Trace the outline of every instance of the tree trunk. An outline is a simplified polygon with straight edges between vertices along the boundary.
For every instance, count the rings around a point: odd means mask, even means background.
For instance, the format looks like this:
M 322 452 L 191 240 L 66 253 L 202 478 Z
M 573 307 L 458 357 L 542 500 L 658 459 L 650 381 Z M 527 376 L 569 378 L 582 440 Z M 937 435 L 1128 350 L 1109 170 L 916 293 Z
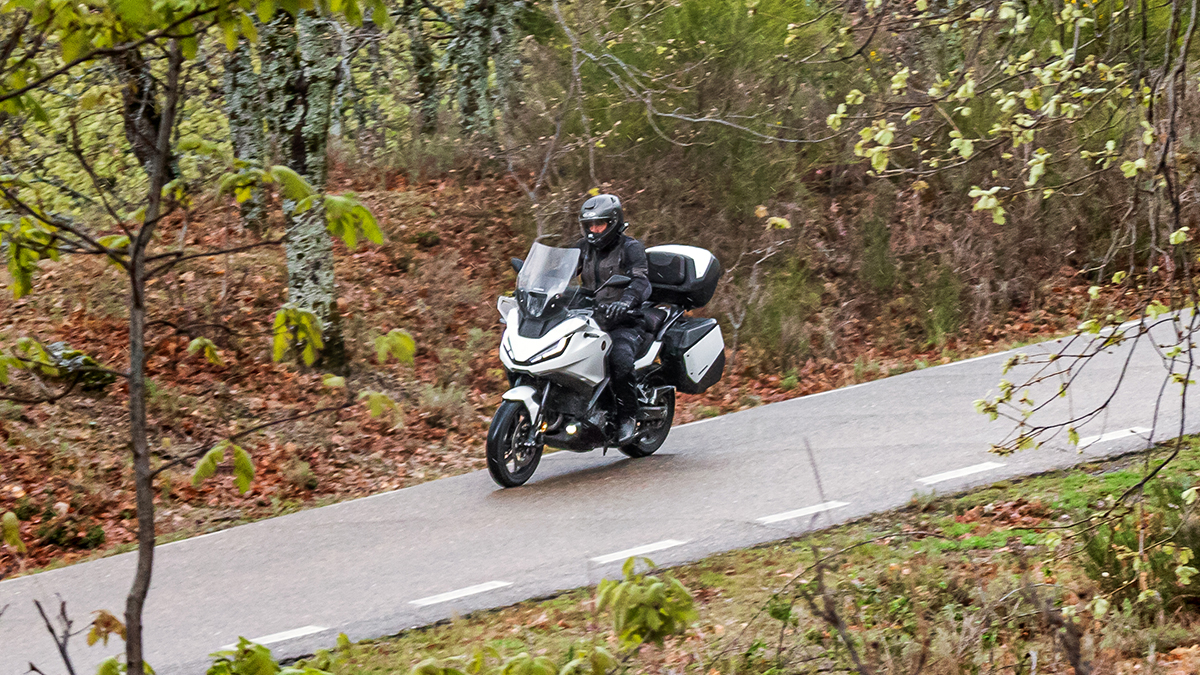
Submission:
M 125 135 L 135 156 L 147 174 L 151 173 L 153 162 L 157 159 L 156 144 L 162 124 L 162 114 L 159 107 L 157 84 L 149 63 L 138 50 L 134 49 L 119 54 L 114 60 L 122 85 L 122 116 Z M 174 157 L 168 156 L 166 166 L 168 180 L 173 179 L 177 176 Z
M 461 18 L 458 29 L 460 34 L 448 47 L 456 68 L 459 109 L 464 130 L 472 134 L 490 133 L 493 124 L 492 107 L 489 92 L 490 61 L 493 51 L 493 37 L 496 9 L 495 0 L 467 0 L 461 11 Z
M 438 82 L 439 78 L 435 64 L 436 58 L 425 35 L 422 22 L 420 3 L 415 0 L 405 0 L 404 6 L 407 22 L 407 31 L 409 39 L 409 51 L 416 82 L 418 101 L 416 105 L 418 130 L 420 135 L 433 135 L 437 130 L 437 119 L 439 108 Z
M 146 316 L 145 290 L 146 282 L 146 250 L 161 213 L 162 189 L 170 174 L 171 152 L 171 134 L 181 93 L 180 72 L 183 59 L 179 40 L 172 40 L 170 44 L 163 108 L 154 142 L 154 154 L 148 168 L 150 181 L 147 198 L 145 223 L 132 239 L 129 247 L 130 301 L 130 349 L 129 394 L 130 432 L 133 457 L 138 525 L 138 555 L 136 573 L 127 600 L 125 617 L 126 629 L 126 661 L 129 675 L 144 675 L 142 615 L 152 576 L 155 540 L 154 492 L 147 424 L 145 375 L 146 361 L 145 338 Z
M 333 95 L 338 79 L 338 40 L 327 21 L 310 11 L 304 11 L 294 20 L 283 12 L 269 25 L 264 42 L 264 74 L 269 94 L 268 123 L 273 135 L 273 142 L 289 167 L 304 177 L 317 191 L 324 191 L 327 177 L 327 143 L 333 108 Z M 319 365 L 329 371 L 342 371 L 346 364 L 346 353 L 336 301 L 337 295 L 334 272 L 333 241 L 327 230 L 323 209 L 315 208 L 297 216 L 291 214 L 294 204 L 285 200 L 283 205 L 287 220 L 286 252 L 289 302 L 314 313 L 322 321 L 325 344 Z
M 252 55 L 249 43 L 243 39 L 234 51 L 228 54 L 225 59 L 224 82 L 226 110 L 235 159 L 251 162 L 263 162 L 266 157 L 266 152 L 258 78 L 253 71 Z M 258 234 L 265 232 L 267 225 L 267 214 L 262 189 L 255 186 L 251 193 L 251 197 L 240 205 L 243 226 Z

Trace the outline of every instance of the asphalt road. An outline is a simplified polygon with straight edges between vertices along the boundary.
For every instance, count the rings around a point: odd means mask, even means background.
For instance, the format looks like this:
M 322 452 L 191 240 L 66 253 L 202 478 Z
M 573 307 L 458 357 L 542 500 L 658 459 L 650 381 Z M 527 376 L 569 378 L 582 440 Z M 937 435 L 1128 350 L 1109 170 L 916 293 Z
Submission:
M 1179 435 L 1179 387 L 1161 388 L 1166 370 L 1151 345 L 1145 341 L 1097 356 L 1075 380 L 1067 398 L 1055 398 L 1057 379 L 1034 391 L 1034 400 L 1055 402 L 1033 419 L 1051 422 L 1105 400 L 1122 374 L 1121 386 L 1104 414 L 1080 429 L 1084 450 L 1068 448 L 1066 442 L 1001 458 L 987 451 L 1012 429 L 1012 423 L 991 422 L 973 410 L 972 402 L 996 390 L 1007 352 L 937 367 L 677 427 L 657 455 L 632 461 L 615 452 L 548 455 L 529 484 L 519 489 L 499 490 L 483 471 L 243 526 L 159 547 L 146 614 L 148 662 L 162 675 L 205 672 L 208 654 L 245 636 L 268 645 L 280 656 L 298 656 L 334 644 L 339 631 L 356 640 L 383 636 L 459 614 L 591 584 L 618 573 L 623 559 L 635 553 L 649 554 L 658 564 L 679 564 L 718 552 L 771 541 L 904 505 L 917 493 L 945 493 L 1143 448 L 1149 435 L 1161 440 Z M 48 673 L 65 672 L 32 603 L 63 601 L 80 625 L 101 607 L 120 616 L 133 572 L 134 554 L 125 554 L 0 583 L 0 674 L 26 673 L 31 660 Z M 88 648 L 81 635 L 72 642 L 71 653 L 80 674 L 123 649 L 120 641 Z M 1186 432 L 1200 431 L 1200 414 L 1190 405 Z M 1034 355 L 1056 349 L 1057 342 L 1012 351 Z M 1022 365 L 1006 377 L 1018 383 L 1035 368 Z M 1169 330 L 1154 335 L 1167 342 Z

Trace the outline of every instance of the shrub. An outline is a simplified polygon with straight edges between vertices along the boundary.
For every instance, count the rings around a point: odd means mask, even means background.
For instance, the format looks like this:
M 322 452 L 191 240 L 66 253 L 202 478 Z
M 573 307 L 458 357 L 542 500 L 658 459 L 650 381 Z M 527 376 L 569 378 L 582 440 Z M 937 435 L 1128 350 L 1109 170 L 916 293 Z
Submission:
M 1196 571 L 1195 553 L 1200 552 L 1200 516 L 1196 512 L 1195 489 L 1187 490 L 1178 482 L 1159 479 L 1147 486 L 1140 507 L 1109 523 L 1104 524 L 1084 534 L 1083 562 L 1085 571 L 1111 603 L 1130 604 L 1145 611 L 1166 607 L 1176 602 L 1195 603 L 1198 597 L 1191 588 Z
M 963 293 L 965 285 L 950 267 L 942 265 L 933 274 L 932 279 L 918 289 L 917 296 L 921 319 L 926 338 L 930 344 L 941 346 L 945 345 L 947 339 L 957 333 L 963 318 Z
M 661 647 L 666 637 L 683 633 L 698 616 L 691 594 L 678 580 L 669 575 L 663 577 L 637 572 L 638 561 L 642 561 L 653 570 L 654 564 L 647 557 L 631 557 L 622 565 L 624 579 L 620 581 L 608 579 L 601 582 L 597 590 L 597 610 L 609 609 L 612 613 L 614 629 L 623 648 L 633 648 L 650 641 Z
M 420 389 L 418 395 L 419 416 L 432 426 L 448 428 L 456 426 L 475 411 L 467 397 L 469 390 L 464 386 L 452 384 L 444 385 L 425 384 Z

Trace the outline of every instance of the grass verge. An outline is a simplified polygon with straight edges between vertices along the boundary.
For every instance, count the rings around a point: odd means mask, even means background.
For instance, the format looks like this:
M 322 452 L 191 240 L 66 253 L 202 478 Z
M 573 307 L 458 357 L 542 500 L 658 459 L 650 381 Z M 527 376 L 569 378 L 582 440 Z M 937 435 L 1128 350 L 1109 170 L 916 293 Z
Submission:
M 1195 589 L 1200 583 L 1159 564 L 1165 551 L 1172 565 L 1178 562 L 1187 537 L 1200 537 L 1199 502 L 1188 505 L 1180 495 L 1200 481 L 1200 438 L 1193 437 L 1136 506 L 1120 507 L 1114 501 L 1140 480 L 1148 459 L 1140 455 L 998 484 L 962 495 L 913 502 L 909 507 L 796 539 L 718 555 L 668 571 L 692 591 L 700 617 L 685 632 L 662 645 L 622 651 L 609 613 L 596 611 L 595 589 L 581 588 L 545 600 L 531 601 L 319 654 L 305 663 L 340 673 L 406 672 L 429 659 L 473 673 L 530 664 L 529 657 L 561 665 L 599 645 L 622 657 L 620 670 L 639 673 L 695 672 L 708 674 L 813 672 L 936 673 L 1200 672 L 1200 595 Z M 1122 532 L 1142 537 L 1142 551 L 1123 550 Z

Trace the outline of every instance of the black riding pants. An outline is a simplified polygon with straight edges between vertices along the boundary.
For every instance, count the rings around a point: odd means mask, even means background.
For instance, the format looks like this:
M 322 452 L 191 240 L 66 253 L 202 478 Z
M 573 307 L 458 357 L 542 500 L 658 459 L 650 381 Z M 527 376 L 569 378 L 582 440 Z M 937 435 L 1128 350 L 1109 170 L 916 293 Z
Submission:
M 610 385 L 617 401 L 618 411 L 622 413 L 631 413 L 637 409 L 637 394 L 633 376 L 634 363 L 642 345 L 649 336 L 643 329 L 633 326 L 624 326 L 607 331 L 614 342 L 608 356 L 608 369 L 611 380 Z

